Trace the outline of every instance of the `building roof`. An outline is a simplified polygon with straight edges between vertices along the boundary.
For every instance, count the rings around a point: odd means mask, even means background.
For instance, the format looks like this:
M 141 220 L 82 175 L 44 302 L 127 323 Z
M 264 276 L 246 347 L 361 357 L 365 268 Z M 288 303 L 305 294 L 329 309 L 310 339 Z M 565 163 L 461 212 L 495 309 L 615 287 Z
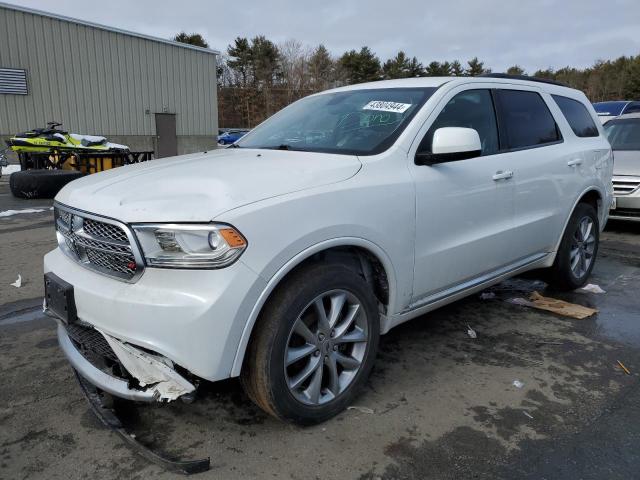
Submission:
M 161 38 L 126 30 L 78 19 L 44 11 L 6 3 L 0 1 L 0 9 L 2 8 L 50 18 L 58 20 L 85 26 L 120 34 L 136 37 L 155 42 L 167 44 L 172 46 L 194 50 L 209 54 L 220 55 L 219 51 Z

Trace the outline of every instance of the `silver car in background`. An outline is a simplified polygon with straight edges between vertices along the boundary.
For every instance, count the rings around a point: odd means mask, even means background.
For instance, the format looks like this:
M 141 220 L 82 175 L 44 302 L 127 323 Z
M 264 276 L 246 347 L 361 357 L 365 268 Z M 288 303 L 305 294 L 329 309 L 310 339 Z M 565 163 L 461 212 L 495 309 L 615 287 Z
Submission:
M 614 161 L 613 184 L 615 199 L 611 209 L 609 218 L 627 220 L 640 221 L 640 113 L 635 113 L 620 116 L 607 122 L 604 126 L 605 131 L 610 142 L 614 153 Z

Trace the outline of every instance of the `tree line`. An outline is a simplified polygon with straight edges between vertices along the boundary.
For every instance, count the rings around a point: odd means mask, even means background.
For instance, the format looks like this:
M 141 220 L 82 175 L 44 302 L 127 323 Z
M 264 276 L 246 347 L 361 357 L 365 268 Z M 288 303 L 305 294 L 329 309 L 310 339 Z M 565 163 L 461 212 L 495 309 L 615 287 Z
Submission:
M 310 47 L 297 40 L 290 40 L 277 44 L 262 35 L 251 38 L 237 37 L 219 60 L 217 68 L 220 126 L 252 127 L 287 104 L 311 93 L 339 86 L 378 80 L 430 76 L 475 76 L 492 72 L 477 56 L 464 62 L 457 60 L 423 62 L 401 50 L 394 56 L 383 61 L 367 46 L 347 51 L 337 56 L 332 55 L 324 45 Z M 520 75 L 528 75 L 555 80 L 584 91 L 591 101 L 626 99 L 640 99 L 640 56 L 621 56 L 614 60 L 600 60 L 587 68 L 566 67 L 555 70 L 551 68 L 529 72 L 517 64 L 509 67 L 505 73 Z M 182 31 L 174 40 L 208 48 L 206 40 L 200 34 L 187 34 Z

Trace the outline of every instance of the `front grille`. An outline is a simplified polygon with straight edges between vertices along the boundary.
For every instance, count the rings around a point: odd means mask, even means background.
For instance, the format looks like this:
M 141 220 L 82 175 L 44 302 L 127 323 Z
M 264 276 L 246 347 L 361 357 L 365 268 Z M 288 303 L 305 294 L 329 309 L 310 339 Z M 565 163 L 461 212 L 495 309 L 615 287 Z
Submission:
M 103 335 L 98 331 L 91 327 L 76 323 L 65 325 L 67 333 L 81 353 L 86 357 L 94 355 L 114 361 L 118 361 L 117 356 L 108 343 Z
M 610 216 L 613 217 L 623 217 L 640 218 L 640 210 L 628 209 L 618 208 L 610 211 Z
M 632 176 L 614 176 L 612 182 L 613 180 L 613 185 L 614 195 L 618 196 L 627 195 L 632 193 L 636 191 L 640 186 L 640 177 Z
M 128 243 L 128 238 L 125 232 L 117 226 L 89 219 L 85 219 L 84 224 L 84 230 L 93 237 L 121 242 Z
M 129 240 L 128 227 L 116 221 L 55 205 L 55 221 L 56 229 L 59 234 L 59 245 L 66 254 L 82 265 L 95 271 L 121 279 L 131 281 L 142 272 L 143 267 L 140 255 L 137 255 L 137 246 Z

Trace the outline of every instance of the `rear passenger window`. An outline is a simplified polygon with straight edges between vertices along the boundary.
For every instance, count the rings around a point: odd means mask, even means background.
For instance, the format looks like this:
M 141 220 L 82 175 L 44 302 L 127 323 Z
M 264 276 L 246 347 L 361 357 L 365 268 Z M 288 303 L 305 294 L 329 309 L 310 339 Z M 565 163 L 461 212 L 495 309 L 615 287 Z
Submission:
M 581 102 L 567 97 L 556 95 L 552 95 L 552 97 L 562 112 L 574 133 L 579 137 L 595 137 L 599 136 L 598 130 L 585 106 Z
M 560 141 L 561 137 L 555 121 L 541 96 L 536 92 L 516 90 L 496 90 L 499 108 L 501 132 L 504 136 L 503 142 L 508 149 L 516 149 L 539 146 Z

